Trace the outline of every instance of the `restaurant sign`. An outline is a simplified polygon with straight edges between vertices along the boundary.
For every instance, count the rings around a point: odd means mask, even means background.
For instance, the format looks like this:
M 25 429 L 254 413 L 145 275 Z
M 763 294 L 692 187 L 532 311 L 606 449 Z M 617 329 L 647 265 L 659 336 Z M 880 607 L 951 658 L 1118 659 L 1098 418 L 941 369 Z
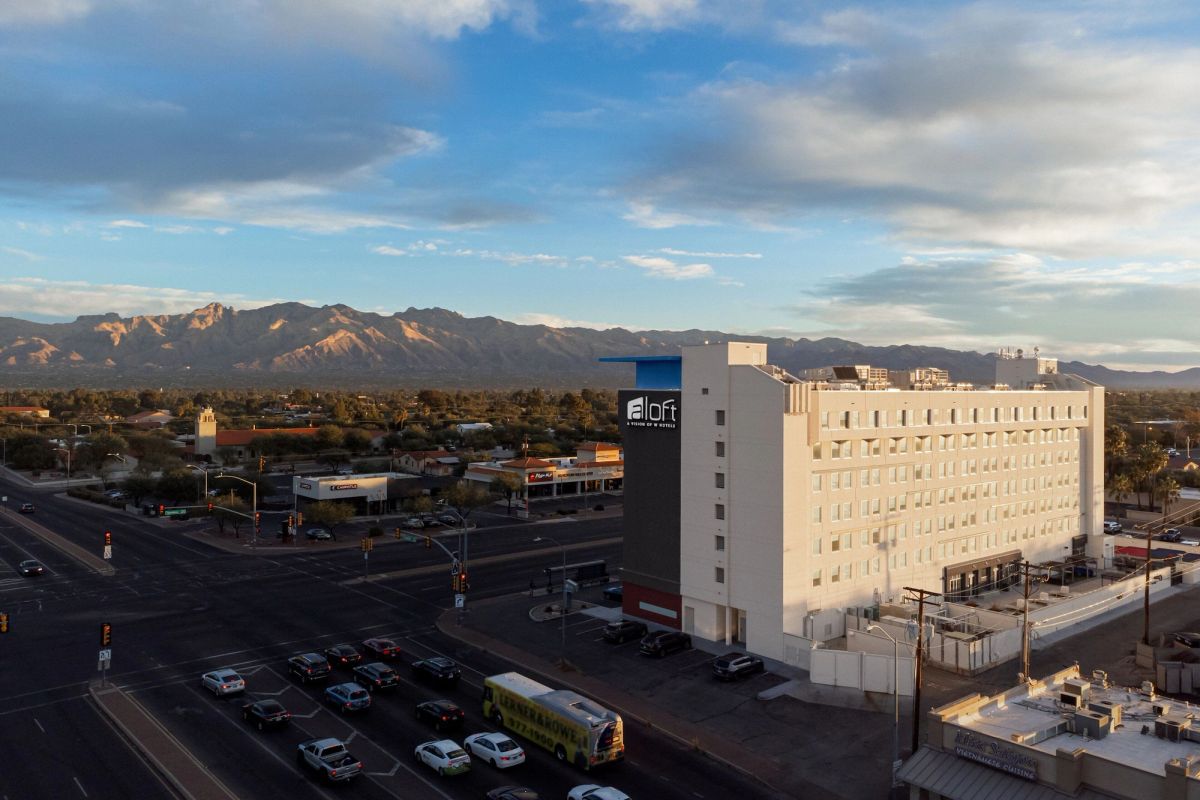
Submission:
M 1038 763 L 1035 758 L 1014 748 L 965 730 L 956 731 L 954 743 L 955 754 L 961 757 L 978 762 L 1033 782 L 1037 780 Z

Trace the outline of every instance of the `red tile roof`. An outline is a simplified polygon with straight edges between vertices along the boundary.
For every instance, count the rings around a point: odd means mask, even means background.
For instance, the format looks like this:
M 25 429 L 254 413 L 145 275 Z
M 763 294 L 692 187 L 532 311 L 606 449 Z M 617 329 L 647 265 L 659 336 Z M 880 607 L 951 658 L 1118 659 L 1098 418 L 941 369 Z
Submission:
M 304 428 L 271 428 L 236 430 L 218 431 L 216 435 L 216 443 L 217 447 L 226 446 L 246 446 L 255 438 L 280 434 L 298 436 L 315 436 L 319 428 L 313 427 Z
M 601 442 L 584 442 L 576 448 L 580 451 L 619 451 L 621 446 Z
M 524 469 L 544 469 L 556 466 L 550 462 L 535 458 L 529 457 L 518 459 L 502 462 L 502 466 L 513 467 Z

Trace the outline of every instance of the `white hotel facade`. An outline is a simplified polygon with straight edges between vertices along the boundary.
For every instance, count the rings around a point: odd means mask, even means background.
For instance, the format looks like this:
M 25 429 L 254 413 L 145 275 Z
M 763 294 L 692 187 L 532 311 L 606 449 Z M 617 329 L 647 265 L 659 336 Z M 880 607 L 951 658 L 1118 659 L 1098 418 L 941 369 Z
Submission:
M 1055 560 L 1099 545 L 1103 511 L 1103 388 L 1077 377 L 1058 374 L 1054 359 L 1011 357 L 997 361 L 997 383 L 1011 387 L 965 391 L 873 389 L 846 391 L 829 384 L 803 381 L 767 363 L 765 344 L 736 342 L 683 348 L 680 408 L 679 626 L 709 640 L 743 643 L 749 651 L 784 660 L 789 636 L 823 640 L 838 636 L 844 609 L 900 601 L 906 586 L 945 592 L 974 592 L 1013 578 L 1015 562 Z

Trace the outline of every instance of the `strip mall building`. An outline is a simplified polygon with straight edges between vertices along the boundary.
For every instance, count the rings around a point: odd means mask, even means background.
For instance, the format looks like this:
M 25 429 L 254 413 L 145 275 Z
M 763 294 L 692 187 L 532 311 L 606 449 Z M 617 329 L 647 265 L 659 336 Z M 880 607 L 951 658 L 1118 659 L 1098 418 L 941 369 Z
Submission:
M 1075 376 L 1059 374 L 1054 359 L 1005 354 L 997 362 L 997 385 L 981 391 L 950 383 L 905 391 L 852 381 L 803 380 L 767 363 L 766 344 L 736 342 L 683 348 L 682 355 L 602 359 L 636 364 L 635 388 L 619 392 L 625 471 L 624 612 L 785 661 L 794 637 L 822 641 L 839 636 L 845 609 L 900 602 L 906 585 L 967 597 L 1014 580 L 1020 560 L 1046 561 L 1074 554 L 1100 555 L 1103 512 L 1103 388 Z

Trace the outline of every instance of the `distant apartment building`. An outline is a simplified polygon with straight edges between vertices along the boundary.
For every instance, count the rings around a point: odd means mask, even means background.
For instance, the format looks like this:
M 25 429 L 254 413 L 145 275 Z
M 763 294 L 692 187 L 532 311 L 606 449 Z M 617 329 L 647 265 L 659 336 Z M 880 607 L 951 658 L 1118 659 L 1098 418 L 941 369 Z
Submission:
M 765 344 L 734 343 L 685 347 L 677 361 L 677 390 L 624 390 L 620 397 L 627 460 L 625 572 L 625 611 L 678 627 L 706 639 L 741 644 L 759 654 L 784 659 L 789 637 L 825 640 L 842 634 L 838 622 L 844 609 L 899 602 L 907 585 L 960 595 L 974 593 L 1012 581 L 1018 561 L 1058 559 L 1101 527 L 1103 507 L 1103 389 L 1075 376 L 1059 375 L 1047 359 L 1003 359 L 1005 382 L 1022 390 L 957 391 L 835 388 L 824 382 L 805 381 L 767 363 Z M 640 396 L 659 406 L 672 402 L 673 427 L 643 427 L 645 412 L 628 405 Z M 675 512 L 665 513 L 657 503 L 675 503 Z
M 805 381 L 820 382 L 831 384 L 848 384 L 847 389 L 851 386 L 859 388 L 886 388 L 889 384 L 889 370 L 881 368 L 875 368 L 868 365 L 844 365 L 804 369 L 801 376 Z
M 925 367 L 906 370 L 888 370 L 888 380 L 894 388 L 905 390 L 927 390 L 944 388 L 950 385 L 950 376 L 947 370 L 936 368 Z
M 12 415 L 27 416 L 39 418 L 50 418 L 50 413 L 49 409 L 36 406 L 0 406 L 0 415 Z

